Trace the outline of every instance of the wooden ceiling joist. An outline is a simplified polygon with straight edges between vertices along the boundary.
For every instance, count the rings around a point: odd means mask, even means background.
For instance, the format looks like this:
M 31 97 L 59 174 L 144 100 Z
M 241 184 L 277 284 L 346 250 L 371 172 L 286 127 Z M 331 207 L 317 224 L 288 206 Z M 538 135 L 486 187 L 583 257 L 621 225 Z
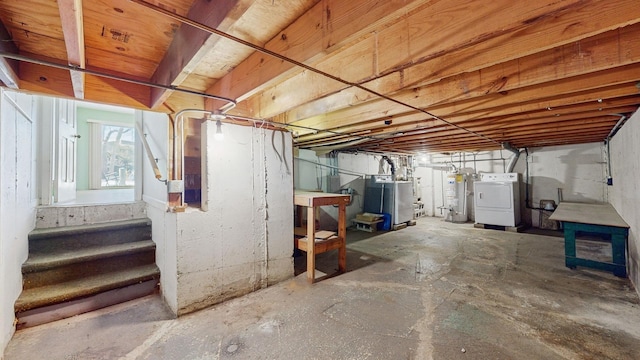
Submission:
M 529 122 L 542 121 L 546 119 L 550 121 L 558 121 L 557 117 L 566 118 L 581 118 L 597 116 L 604 114 L 629 113 L 635 110 L 635 104 L 640 100 L 637 95 L 631 97 L 609 100 L 605 99 L 601 102 L 595 101 L 583 104 L 567 106 L 550 110 L 542 109 L 525 113 L 517 113 L 495 117 L 482 117 L 476 118 L 454 117 L 450 119 L 465 127 L 475 130 L 474 126 L 506 124 L 511 123 L 515 126 L 525 125 Z M 368 133 L 405 133 L 438 126 L 437 121 L 425 119 L 423 114 L 409 114 L 409 115 L 393 118 L 391 124 L 387 125 L 380 121 L 363 123 L 329 130 L 345 134 L 341 135 L 326 131 L 296 137 L 297 142 L 304 145 L 320 143 L 326 139 L 340 136 L 345 137 L 349 134 Z
M 82 0 L 57 0 L 67 53 L 68 65 L 82 69 L 86 68 L 85 55 L 84 34 L 83 21 Z M 85 72 L 71 70 L 70 74 L 75 98 L 80 99 L 84 99 L 85 91 Z
M 0 57 L 0 81 L 6 86 L 13 89 L 17 89 L 19 86 L 18 67 L 18 63 L 16 60 L 8 59 L 4 57 Z M 0 22 L 0 51 L 14 54 L 18 52 L 18 50 L 9 33 L 2 22 Z
M 221 38 L 190 26 L 185 25 L 179 27 L 168 49 L 151 78 L 151 82 L 171 86 L 180 86 L 197 65 L 216 44 Z M 189 10 L 187 17 L 204 25 L 224 31 L 234 23 L 226 17 L 236 18 L 249 8 L 250 2 L 246 0 L 226 0 L 220 1 L 196 0 Z M 161 104 L 173 93 L 169 90 L 152 88 L 150 108 L 156 108 Z
M 532 85 L 554 77 L 572 76 L 608 68 L 607 61 L 617 62 L 621 65 L 638 60 L 638 26 L 615 30 L 620 26 L 636 22 L 640 12 L 635 1 L 624 1 L 619 7 L 605 6 L 597 16 L 611 27 L 611 31 L 603 33 L 599 23 L 583 23 L 581 27 L 574 27 L 579 12 L 566 11 L 555 17 L 532 23 L 530 31 L 519 30 L 516 44 L 508 39 L 515 37 L 512 32 L 472 47 L 468 47 L 430 58 L 409 68 L 394 72 L 381 78 L 364 83 L 364 86 L 383 94 L 392 95 L 401 90 L 425 87 L 447 78 L 491 68 L 482 72 L 486 85 L 475 88 L 496 92 L 515 81 L 523 82 L 518 87 Z M 257 97 L 262 103 L 252 106 L 261 109 L 260 116 L 271 116 L 263 110 L 270 108 L 264 102 L 280 98 L 282 94 L 295 89 L 299 103 L 288 105 L 294 109 L 275 117 L 279 121 L 290 123 L 377 99 L 365 91 L 353 88 L 339 92 L 344 86 L 314 78 L 314 82 L 310 83 L 304 79 L 285 88 L 265 91 L 266 96 Z M 464 79 L 459 79 L 458 91 L 469 88 Z M 629 10 L 623 17 L 605 18 L 609 15 L 617 16 L 622 8 Z M 422 39 L 413 39 L 411 46 L 422 41 L 429 41 L 430 35 Z M 622 51 L 632 52 L 630 58 L 617 56 Z M 526 76 L 519 76 L 520 68 L 531 73 Z M 320 92 L 325 95 L 335 94 L 310 102 L 318 97 Z M 586 34 L 592 37 L 575 42 Z M 582 4 L 589 7 L 595 4 Z M 607 50 L 601 49 L 602 43 Z M 628 45 L 620 49 L 621 44 Z
M 629 115 L 640 106 L 640 10 L 636 0 L 546 0 L 523 2 L 508 0 L 479 1 L 457 0 L 442 1 L 312 0 L 265 1 L 237 0 L 168 0 L 158 1 L 134 0 L 95 1 L 66 0 L 0 1 L 0 20 L 6 28 L 2 52 L 66 65 L 65 69 L 22 62 L 2 60 L 5 85 L 16 84 L 20 89 L 67 97 L 82 97 L 88 100 L 174 113 L 186 108 L 220 109 L 222 102 L 204 99 L 210 94 L 238 101 L 230 113 L 289 125 L 297 147 L 398 152 L 409 153 L 423 149 L 444 151 L 497 149 L 502 141 L 521 147 L 600 141 L 615 125 L 617 114 Z M 88 71 L 82 81 L 68 64 Z M 112 73 L 116 78 L 98 76 Z

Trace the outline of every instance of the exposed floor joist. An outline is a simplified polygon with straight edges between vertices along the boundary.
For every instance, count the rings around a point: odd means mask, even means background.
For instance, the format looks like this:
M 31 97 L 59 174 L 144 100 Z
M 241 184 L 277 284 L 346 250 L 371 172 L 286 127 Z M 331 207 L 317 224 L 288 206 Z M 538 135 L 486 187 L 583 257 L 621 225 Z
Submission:
M 481 1 L 435 1 L 419 0 L 383 2 L 371 0 L 338 1 L 332 0 L 227 0 L 216 3 L 202 0 L 166 0 L 160 3 L 143 0 L 116 0 L 109 2 L 28 0 L 0 3 L 0 17 L 6 29 L 6 40 L 17 47 L 0 49 L 4 55 L 12 53 L 116 76 L 111 79 L 85 74 L 84 83 L 78 76 L 79 72 L 20 62 L 3 57 L 4 81 L 17 84 L 20 89 L 59 96 L 80 98 L 83 91 L 87 100 L 174 113 L 186 108 L 218 109 L 224 104 L 197 94 L 207 93 L 239 102 L 229 114 L 289 124 L 297 147 L 414 152 L 429 149 L 439 151 L 495 149 L 504 141 L 522 147 L 599 141 L 606 129 L 592 119 L 609 119 L 609 112 L 631 114 L 640 104 L 640 9 L 636 0 L 569 0 L 515 3 L 509 0 Z M 139 79 L 138 85 L 117 79 Z M 178 92 L 173 89 L 192 89 L 193 93 Z M 592 131 L 581 131 L 575 122 Z

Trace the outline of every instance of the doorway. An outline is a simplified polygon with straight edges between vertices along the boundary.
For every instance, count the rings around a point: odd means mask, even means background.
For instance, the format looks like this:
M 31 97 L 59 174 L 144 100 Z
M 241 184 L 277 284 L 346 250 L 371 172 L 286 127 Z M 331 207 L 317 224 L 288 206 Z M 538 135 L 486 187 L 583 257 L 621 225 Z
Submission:
M 42 137 L 52 139 L 49 155 L 51 167 L 42 166 L 44 175 L 48 169 L 51 181 L 50 186 L 42 182 L 41 204 L 58 206 L 124 203 L 136 201 L 136 169 L 139 165 L 139 146 L 135 132 L 135 111 L 131 109 L 90 103 L 74 100 L 48 98 L 43 101 L 42 121 L 48 123 L 47 117 L 53 116 L 51 129 Z

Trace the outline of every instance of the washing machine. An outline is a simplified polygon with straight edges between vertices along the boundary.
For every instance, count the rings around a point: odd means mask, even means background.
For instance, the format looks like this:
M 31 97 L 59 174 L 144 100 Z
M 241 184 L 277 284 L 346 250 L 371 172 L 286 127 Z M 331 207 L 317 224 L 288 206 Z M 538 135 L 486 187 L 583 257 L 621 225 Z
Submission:
M 480 181 L 474 182 L 474 200 L 475 222 L 481 224 L 513 227 L 519 224 L 521 219 L 520 214 L 520 182 L 518 173 L 484 173 L 480 174 Z

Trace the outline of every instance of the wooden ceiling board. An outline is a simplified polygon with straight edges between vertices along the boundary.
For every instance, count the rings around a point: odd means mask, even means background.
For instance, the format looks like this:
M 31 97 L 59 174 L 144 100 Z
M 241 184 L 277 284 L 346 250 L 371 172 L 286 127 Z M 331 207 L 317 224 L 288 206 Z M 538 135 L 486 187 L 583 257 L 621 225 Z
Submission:
M 125 52 L 119 52 L 115 53 L 111 51 L 89 47 L 86 48 L 87 66 L 93 70 L 104 72 L 104 70 L 109 70 L 116 71 L 122 74 L 126 74 L 127 77 L 133 79 L 148 80 L 158 63 L 144 58 L 138 58 L 131 56 Z
M 85 44 L 87 48 L 87 62 L 95 62 L 99 60 L 88 55 L 96 52 L 89 52 L 90 48 L 96 49 L 102 52 L 110 52 L 114 57 L 119 58 L 123 55 L 129 58 L 140 59 L 157 64 L 164 54 L 180 24 L 174 21 L 168 21 L 165 17 L 149 11 L 138 5 L 125 0 L 98 0 L 96 1 L 84 1 L 84 24 Z M 145 77 L 149 78 L 156 66 Z
M 56 38 L 63 39 L 61 23 L 57 3 L 55 0 L 31 0 L 9 1 L 4 1 L 0 2 L 0 14 L 6 27 L 17 31 L 32 32 Z
M 527 24 L 527 31 L 519 29 L 516 36 L 511 33 L 502 33 L 499 27 L 494 31 L 501 34 L 472 47 L 465 44 L 478 42 L 472 38 L 461 42 L 456 46 L 449 40 L 445 41 L 453 49 L 441 54 L 436 52 L 402 66 L 401 70 L 392 68 L 391 79 L 367 82 L 364 86 L 381 93 L 391 95 L 395 92 L 411 87 L 430 85 L 445 78 L 480 69 L 560 46 L 573 43 L 578 38 L 597 34 L 603 21 L 609 26 L 626 24 L 639 15 L 636 4 L 626 2 L 618 5 L 629 9 L 628 17 L 616 18 L 606 18 L 602 21 L 574 26 L 578 15 L 570 11 L 560 12 L 548 17 L 543 21 L 537 21 Z M 303 104 L 319 97 L 319 92 L 323 91 L 325 95 L 334 93 L 346 86 L 326 81 L 317 85 L 308 86 L 303 90 L 297 92 L 298 107 L 285 116 L 288 121 L 294 121 L 320 114 L 312 110 L 319 109 L 324 113 L 355 105 L 352 99 L 357 98 L 361 103 L 376 98 L 366 91 L 351 89 L 347 92 L 339 93 L 315 101 L 319 104 Z M 606 13 L 597 15 L 607 17 L 607 10 L 612 15 L 619 15 L 619 8 L 607 6 L 602 10 Z M 608 53 L 603 51 L 591 56 L 585 56 L 583 63 L 599 55 Z M 553 74 L 553 68 L 540 71 L 547 74 Z M 392 44 L 398 41 L 408 41 L 403 38 L 393 38 Z M 580 10 L 587 6 L 595 4 L 581 4 Z M 516 21 L 510 28 L 517 28 L 518 24 Z M 392 52 L 390 56 L 396 58 L 396 54 Z M 356 67 L 358 63 L 353 63 L 351 67 Z M 272 93 L 271 88 L 264 91 Z M 619 53 L 617 48 L 612 54 Z M 344 95 L 347 99 L 338 99 Z M 269 113 L 262 116 L 273 116 Z M 378 65 L 382 72 L 386 71 Z M 417 19 L 424 19 L 423 15 Z M 397 29 L 396 34 L 402 32 Z M 589 54 L 586 50 L 582 54 Z M 499 80 L 495 85 L 500 85 Z M 265 108 L 263 103 L 260 108 Z
M 55 59 L 66 62 L 67 58 L 67 53 L 64 39 L 60 38 L 53 38 L 48 36 L 35 33 L 27 33 L 18 31 L 12 33 L 14 41 L 18 44 L 22 44 L 19 47 L 19 54 L 40 54 L 46 58 Z
M 55 96 L 69 97 L 73 97 L 74 94 L 69 71 L 25 62 L 20 63 L 20 89 L 32 92 Z
M 566 116 L 580 117 L 601 116 L 601 114 L 621 113 L 625 114 L 634 111 L 636 105 L 640 99 L 639 95 L 611 100 L 605 99 L 601 102 L 596 101 L 556 108 L 551 111 L 542 109 L 526 112 L 515 111 L 511 114 L 492 117 L 485 116 L 477 117 L 467 117 L 461 116 L 448 118 L 453 122 L 466 127 L 473 125 L 484 125 L 508 122 L 525 121 Z M 406 115 L 389 118 L 393 122 L 387 126 L 383 121 L 368 121 L 353 125 L 330 129 L 335 132 L 354 133 L 367 131 L 396 132 L 407 132 L 413 129 L 419 129 L 436 126 L 437 122 L 420 113 L 407 113 Z M 319 133 L 296 136 L 298 143 L 303 144 L 318 142 L 322 142 L 322 139 L 337 136 L 328 132 L 317 132 Z M 297 128 L 291 128 L 298 134 Z
M 421 2 L 415 1 L 400 2 L 390 1 L 361 0 L 356 3 L 351 2 L 326 0 L 319 2 L 265 44 L 265 48 L 299 62 L 313 65 L 331 52 L 350 45 L 359 38 L 375 29 L 382 20 L 398 19 L 398 14 L 405 14 L 407 7 L 412 8 Z M 209 90 L 212 94 L 226 91 L 232 98 L 243 100 L 274 83 L 285 80 L 301 70 L 288 63 L 274 57 L 255 52 Z M 251 113 L 260 116 L 255 109 L 251 109 Z M 342 21 L 332 21 L 332 19 L 346 19 Z
M 67 56 L 58 8 L 56 0 L 26 0 L 22 1 L 0 1 L 0 16 L 11 37 L 21 53 L 27 52 L 28 53 L 41 54 L 47 57 L 63 60 L 66 60 Z M 33 9 L 39 9 L 35 13 Z
M 124 106 L 133 108 L 142 109 L 146 108 L 149 98 L 149 91 L 148 87 L 112 79 L 88 75 L 85 82 L 85 93 L 87 98 L 99 98 L 106 103 L 113 103 L 118 100 L 121 101 L 126 100 Z
M 429 101 L 433 94 L 408 91 L 402 97 L 398 96 L 395 98 L 412 105 L 426 108 L 447 119 L 449 115 L 475 111 L 518 103 L 526 103 L 538 101 L 542 98 L 552 98 L 561 99 L 565 96 L 606 86 L 635 83 L 640 80 L 640 64 L 634 64 L 605 70 L 591 74 L 573 77 L 511 91 L 506 94 L 490 94 L 467 100 L 456 101 L 442 105 L 430 106 Z M 301 121 L 295 122 L 295 124 L 316 128 L 332 128 L 368 119 L 383 118 L 404 113 L 409 108 L 393 104 L 389 100 L 379 99 L 357 106 Z
M 255 2 L 229 28 L 226 33 L 259 46 L 264 46 L 266 42 L 270 40 L 284 27 L 288 25 L 320 0 L 260 0 Z M 192 73 L 195 77 L 209 77 L 215 79 L 221 78 L 255 51 L 246 46 L 227 39 L 221 38 L 214 48 L 202 60 Z M 207 87 L 199 90 L 206 90 L 216 82 L 212 81 L 207 83 Z M 189 78 L 185 82 L 190 82 Z
M 632 114 L 640 104 L 640 7 L 635 0 L 544 0 L 533 2 L 462 0 L 435 1 L 431 0 L 386 1 L 370 0 L 223 0 L 215 5 L 204 0 L 146 0 L 146 6 L 138 0 L 84 0 L 83 5 L 84 59 L 89 69 L 131 79 L 160 82 L 238 100 L 238 104 L 230 113 L 289 123 L 298 147 L 397 152 L 482 150 L 497 149 L 504 140 L 520 147 L 602 141 L 622 114 Z M 0 18 L 23 55 L 61 64 L 67 63 L 66 45 L 56 0 L 0 1 Z M 174 91 L 153 91 L 147 86 L 87 75 L 84 93 L 89 100 L 174 113 L 186 107 L 218 108 L 222 103 Z M 74 97 L 69 71 L 20 61 L 17 74 L 20 89 L 59 96 Z M 178 21 L 149 7 L 157 6 L 169 12 L 209 21 L 229 33 L 331 75 L 327 77 L 215 35 L 188 39 L 176 34 L 189 33 Z M 200 11 L 222 9 L 222 13 Z

